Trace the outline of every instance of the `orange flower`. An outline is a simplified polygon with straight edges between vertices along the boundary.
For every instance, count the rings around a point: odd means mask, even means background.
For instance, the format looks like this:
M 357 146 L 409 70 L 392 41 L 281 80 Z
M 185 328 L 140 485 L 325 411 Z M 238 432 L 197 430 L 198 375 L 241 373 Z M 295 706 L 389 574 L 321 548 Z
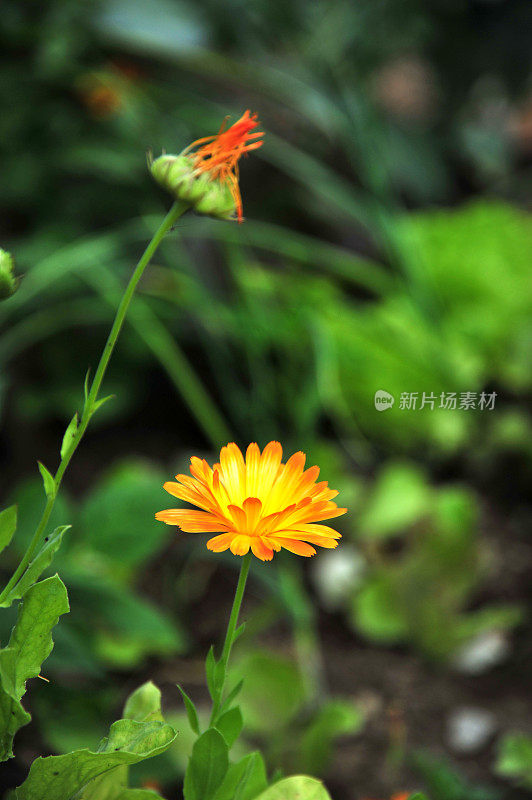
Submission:
M 243 221 L 243 212 L 239 184 L 238 162 L 241 156 L 247 152 L 259 148 L 264 143 L 257 140 L 264 135 L 258 131 L 252 132 L 259 124 L 256 114 L 251 115 L 248 109 L 242 117 L 225 131 L 226 119 L 223 123 L 217 136 L 204 137 L 195 141 L 184 150 L 181 155 L 185 155 L 198 146 L 203 145 L 192 155 L 195 171 L 199 174 L 206 173 L 210 180 L 217 181 L 228 185 L 235 204 L 239 223 Z
M 274 552 L 284 548 L 298 555 L 311 556 L 316 552 L 312 544 L 333 549 L 341 535 L 330 527 L 316 523 L 344 514 L 347 509 L 338 507 L 332 500 L 339 492 L 329 489 L 327 481 L 316 483 L 320 471 L 316 465 L 304 471 L 305 454 L 299 451 L 282 464 L 282 446 L 274 441 L 268 444 L 261 453 L 257 443 L 248 445 L 245 460 L 237 445 L 233 442 L 222 448 L 219 463 L 212 468 L 205 461 L 193 456 L 190 468 L 193 477 L 180 474 L 176 476 L 177 482 L 165 482 L 164 487 L 169 493 L 204 510 L 170 509 L 158 512 L 155 518 L 171 525 L 176 525 L 186 532 L 222 532 L 207 542 L 207 547 L 215 553 L 230 549 L 233 554 L 243 556 L 251 549 L 254 555 L 264 561 L 272 560 Z
M 393 795 L 390 799 L 391 800 L 408 800 L 408 798 L 413 794 L 410 792 L 401 792 L 403 793 L 398 793 Z M 366 798 L 363 800 L 371 800 L 371 798 Z

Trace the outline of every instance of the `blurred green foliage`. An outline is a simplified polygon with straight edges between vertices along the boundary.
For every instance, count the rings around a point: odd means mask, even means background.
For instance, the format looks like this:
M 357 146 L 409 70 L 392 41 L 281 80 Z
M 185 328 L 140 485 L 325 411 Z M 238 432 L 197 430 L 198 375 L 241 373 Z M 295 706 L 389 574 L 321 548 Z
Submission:
M 85 370 L 94 363 L 131 263 L 167 203 L 145 170 L 145 151 L 178 151 L 192 140 L 216 130 L 225 114 L 257 108 L 267 133 L 265 147 L 243 165 L 244 227 L 186 216 L 144 279 L 105 385 L 116 397 L 97 413 L 99 468 L 142 446 L 130 441 L 128 426 L 140 430 L 158 459 L 168 459 L 168 448 L 212 450 L 228 440 L 283 439 L 287 450 L 304 448 L 352 512 L 339 526 L 364 557 L 361 576 L 348 591 L 345 603 L 353 629 L 382 644 L 408 643 L 426 656 L 443 662 L 481 630 L 510 629 L 521 619 L 519 608 L 498 598 L 476 605 L 486 578 L 484 519 L 491 501 L 483 493 L 490 475 L 501 497 L 520 495 L 530 473 L 532 438 L 526 403 L 531 388 L 532 320 L 529 281 L 532 241 L 526 204 L 530 62 L 527 0 L 502 3 L 404 0 L 207 2 L 187 0 L 49 0 L 6 5 L 0 23 L 0 138 L 4 144 L 0 206 L 0 243 L 15 254 L 21 287 L 0 309 L 0 389 L 7 459 L 13 467 L 4 489 L 19 506 L 19 530 L 2 563 L 8 575 L 33 532 L 43 501 L 40 481 L 20 481 L 20 474 L 79 407 Z M 72 610 L 54 633 L 57 648 L 45 667 L 53 675 L 81 675 L 83 687 L 33 693 L 43 737 L 58 752 L 97 742 L 116 707 L 115 675 L 142 669 L 149 659 L 183 653 L 193 639 L 177 618 L 185 592 L 198 599 L 208 579 L 197 569 L 193 579 L 162 575 L 167 607 L 144 577 L 169 540 L 168 529 L 152 520 L 165 470 L 130 457 L 110 468 L 80 496 L 68 489 L 60 494 L 50 526 L 70 525 L 54 563 L 68 586 Z M 309 687 L 319 672 L 315 609 L 294 566 L 279 579 L 265 579 L 272 596 L 256 618 L 290 614 L 298 659 L 258 650 L 252 637 L 235 668 L 263 675 L 264 685 L 247 681 L 243 697 L 246 722 L 261 741 L 279 729 L 269 756 L 292 769 L 325 770 L 333 741 L 358 730 L 360 714 L 349 700 L 331 698 L 310 712 Z M 401 392 L 497 391 L 495 411 L 400 409 Z M 434 767 L 431 800 L 492 797 L 459 782 Z M 184 733 L 161 760 L 161 780 L 170 780 L 193 746 Z M 377 413 L 373 395 L 381 388 L 395 395 L 394 408 Z M 104 441 L 112 427 L 124 426 L 116 440 Z M 502 769 L 513 770 L 511 746 Z M 460 484 L 438 478 L 456 473 Z M 2 640 L 12 621 L 6 611 Z
M 461 486 L 431 487 L 421 469 L 408 463 L 389 462 L 379 475 L 360 512 L 357 539 L 369 565 L 364 578 L 354 589 L 351 599 L 350 616 L 354 627 L 370 638 L 383 643 L 410 642 L 427 656 L 437 660 L 449 659 L 468 641 L 484 632 L 509 630 L 522 620 L 522 611 L 516 606 L 506 604 L 486 604 L 472 612 L 468 607 L 485 580 L 488 569 L 478 529 L 478 504 L 472 492 Z
M 518 784 L 528 788 L 532 788 L 532 736 L 522 733 L 508 733 L 499 741 L 497 758 L 495 769 L 498 774 L 513 781 Z

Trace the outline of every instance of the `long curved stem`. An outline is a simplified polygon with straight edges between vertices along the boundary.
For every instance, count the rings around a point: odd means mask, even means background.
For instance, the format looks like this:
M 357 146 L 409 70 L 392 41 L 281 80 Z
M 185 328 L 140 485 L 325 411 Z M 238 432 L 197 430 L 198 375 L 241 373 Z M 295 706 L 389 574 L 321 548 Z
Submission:
M 180 216 L 187 210 L 188 204 L 175 202 L 150 241 L 135 268 L 120 302 L 106 343 L 84 404 L 82 415 L 74 435 L 64 451 L 59 465 L 53 479 L 54 484 L 53 491 L 49 492 L 43 513 L 30 543 L 19 565 L 8 583 L 0 595 L 1 603 L 16 584 L 33 558 L 48 523 L 63 476 L 86 430 L 91 418 L 98 406 L 98 396 L 108 364 L 115 346 L 136 288 L 145 270 L 161 242 Z

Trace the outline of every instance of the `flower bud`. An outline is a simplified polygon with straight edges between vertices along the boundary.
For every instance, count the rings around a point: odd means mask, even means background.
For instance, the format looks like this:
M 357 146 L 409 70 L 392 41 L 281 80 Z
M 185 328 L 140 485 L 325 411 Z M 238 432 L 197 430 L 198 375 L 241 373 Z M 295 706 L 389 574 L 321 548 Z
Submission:
M 18 282 L 14 274 L 14 263 L 11 254 L 0 248 L 0 300 L 6 299 L 13 295 L 17 288 Z
M 163 155 L 154 161 L 150 154 L 148 161 L 151 172 L 155 179 L 176 198 L 190 204 L 198 213 L 212 216 L 222 219 L 232 219 L 243 222 L 243 210 L 239 184 L 238 162 L 243 155 L 262 146 L 263 133 L 255 130 L 259 123 L 256 114 L 251 115 L 248 109 L 237 122 L 227 129 L 225 120 L 217 135 L 204 137 L 193 142 L 178 155 Z
M 162 155 L 149 163 L 151 173 L 157 182 L 177 199 L 189 203 L 197 213 L 208 215 L 221 219 L 233 219 L 235 212 L 235 202 L 228 185 L 212 179 L 208 173 L 198 173 L 196 169 L 192 158 L 184 155 Z

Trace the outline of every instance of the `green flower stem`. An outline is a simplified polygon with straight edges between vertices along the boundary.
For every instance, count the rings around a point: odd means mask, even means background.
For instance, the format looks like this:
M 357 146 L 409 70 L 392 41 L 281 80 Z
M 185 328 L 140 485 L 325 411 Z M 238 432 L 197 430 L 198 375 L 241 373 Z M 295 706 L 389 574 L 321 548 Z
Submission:
M 85 432 L 92 416 L 98 407 L 98 395 L 107 367 L 115 346 L 136 288 L 145 270 L 161 242 L 180 216 L 188 209 L 188 203 L 175 202 L 148 244 L 131 277 L 118 307 L 113 324 L 88 393 L 77 429 L 70 443 L 63 454 L 58 468 L 54 476 L 54 491 L 49 493 L 43 513 L 30 543 L 18 567 L 0 596 L 0 602 L 5 598 L 18 581 L 31 561 L 39 545 L 47 526 L 62 479 L 71 459 Z
M 217 696 L 213 703 L 213 707 L 211 715 L 210 726 L 215 722 L 222 700 L 226 671 L 231 651 L 235 638 L 235 633 L 244 592 L 251 562 L 252 555 L 249 551 L 243 558 L 236 590 L 221 657 L 221 662 L 223 665 L 223 673 L 224 679 L 218 689 Z

